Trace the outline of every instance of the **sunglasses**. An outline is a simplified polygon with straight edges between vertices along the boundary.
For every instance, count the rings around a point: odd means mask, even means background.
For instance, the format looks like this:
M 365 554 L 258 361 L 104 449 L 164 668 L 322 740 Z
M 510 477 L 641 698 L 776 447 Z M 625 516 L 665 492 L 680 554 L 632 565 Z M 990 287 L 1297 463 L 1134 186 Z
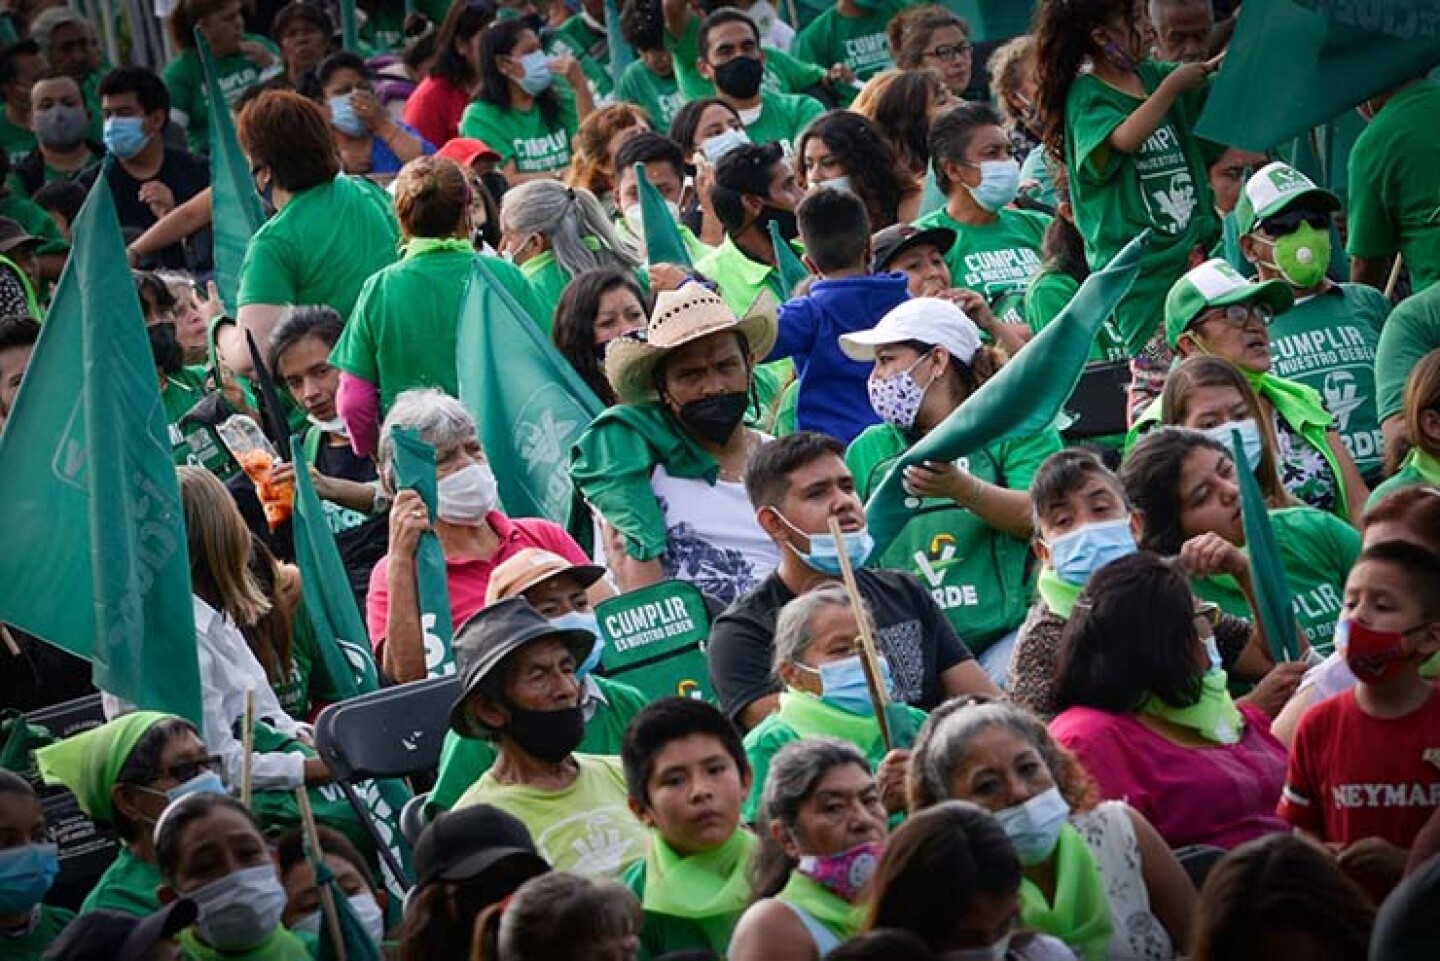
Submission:
M 208 771 L 218 772 L 222 770 L 223 759 L 218 755 L 211 755 L 201 759 L 190 761 L 183 761 L 163 769 L 159 772 L 161 776 L 168 777 L 179 783 L 184 783 Z
M 1318 230 L 1328 229 L 1331 221 L 1329 213 L 1311 210 L 1286 210 L 1260 221 L 1259 226 L 1267 234 L 1273 237 L 1285 236 L 1294 232 L 1304 223 Z

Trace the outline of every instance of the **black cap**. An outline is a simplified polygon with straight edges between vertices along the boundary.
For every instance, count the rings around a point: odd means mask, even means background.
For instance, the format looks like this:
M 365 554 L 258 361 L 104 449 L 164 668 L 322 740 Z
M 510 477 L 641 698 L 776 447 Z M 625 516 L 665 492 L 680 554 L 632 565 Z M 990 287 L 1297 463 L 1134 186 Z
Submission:
M 142 918 L 128 913 L 110 910 L 96 910 L 83 913 L 70 923 L 44 953 L 43 961 L 144 961 L 159 942 L 169 938 L 194 923 L 199 910 L 193 901 L 181 898 L 152 914 Z
M 876 233 L 872 236 L 873 260 L 873 271 L 880 272 L 886 270 L 892 261 L 902 253 L 917 246 L 934 246 L 943 256 L 951 249 L 956 239 L 956 232 L 945 227 L 918 228 L 911 224 L 895 224 Z
M 0 217 L 0 253 L 8 253 L 16 248 L 26 244 L 38 244 L 42 239 L 29 233 L 21 224 L 10 218 Z
M 463 691 L 451 707 L 449 727 L 464 737 L 481 738 L 491 733 L 467 708 L 467 702 L 482 680 L 496 670 L 507 656 L 535 640 L 552 637 L 566 643 L 578 663 L 589 654 L 595 643 L 595 636 L 587 630 L 559 628 L 538 612 L 521 596 L 499 601 L 479 611 L 462 625 L 454 638 L 453 651 Z
M 459 881 L 475 879 L 496 864 L 511 858 L 529 864 L 537 875 L 549 871 L 549 865 L 538 853 L 524 824 L 511 814 L 488 804 L 477 804 L 441 814 L 424 830 L 414 848 L 413 857 L 418 886 L 423 886 L 435 880 Z

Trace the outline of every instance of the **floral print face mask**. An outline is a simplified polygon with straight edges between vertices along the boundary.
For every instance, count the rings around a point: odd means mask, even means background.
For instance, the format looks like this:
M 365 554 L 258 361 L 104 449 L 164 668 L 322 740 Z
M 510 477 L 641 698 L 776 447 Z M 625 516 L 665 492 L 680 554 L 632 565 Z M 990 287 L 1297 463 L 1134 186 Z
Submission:
M 934 377 L 922 388 L 912 375 L 915 368 L 930 355 L 928 351 L 906 370 L 886 378 L 878 378 L 872 375 L 867 384 L 869 399 L 873 410 L 886 422 L 903 431 L 908 431 L 912 429 L 927 390 L 934 381 Z

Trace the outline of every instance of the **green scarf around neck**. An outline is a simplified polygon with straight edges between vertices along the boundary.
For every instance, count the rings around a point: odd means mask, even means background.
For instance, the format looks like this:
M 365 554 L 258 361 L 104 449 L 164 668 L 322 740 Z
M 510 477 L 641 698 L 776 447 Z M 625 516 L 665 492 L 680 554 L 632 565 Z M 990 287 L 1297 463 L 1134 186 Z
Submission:
M 751 890 L 746 872 L 760 843 L 753 835 L 741 827 L 724 844 L 714 850 L 682 857 L 657 834 L 652 834 L 645 861 L 645 888 L 641 904 L 646 912 L 688 919 L 696 923 L 704 932 L 707 940 L 717 953 L 723 955 L 735 925 L 749 900 Z
M 445 252 L 464 252 L 474 255 L 476 252 L 472 244 L 468 239 L 455 237 L 444 238 L 424 237 L 413 237 L 401 245 L 402 259 L 408 259 L 429 254 Z
M 879 726 L 874 716 L 859 715 L 837 708 L 811 693 L 788 687 L 779 697 L 779 719 L 792 728 L 803 738 L 822 736 L 837 737 L 853 744 L 868 754 L 873 751 L 880 738 Z
M 1067 620 L 1072 617 L 1075 604 L 1083 588 L 1065 581 L 1050 567 L 1046 565 L 1041 571 L 1037 579 L 1037 589 L 1043 601 L 1052 612 Z
M 851 904 L 842 899 L 820 884 L 796 870 L 792 870 L 789 881 L 776 898 L 799 908 L 824 925 L 842 941 L 858 934 L 864 918 L 864 906 L 860 904 Z
M 1047 901 L 1042 891 L 1028 877 L 1021 880 L 1021 917 L 1024 925 L 1062 940 L 1086 961 L 1105 961 L 1112 931 L 1110 907 L 1101 877 L 1085 841 L 1068 822 L 1061 829 L 1052 858 L 1055 874 L 1055 896 L 1053 904 Z
M 1176 724 L 1195 731 L 1208 740 L 1217 744 L 1228 745 L 1237 743 L 1244 734 L 1244 717 L 1234 703 L 1227 688 L 1227 675 L 1223 669 L 1216 668 L 1207 672 L 1203 678 L 1200 699 L 1186 707 L 1175 707 L 1153 695 L 1148 695 L 1140 708 L 1141 712 Z
M 1401 466 L 1401 470 L 1410 469 L 1428 484 L 1440 486 L 1440 460 L 1433 457 L 1418 447 L 1412 447 Z

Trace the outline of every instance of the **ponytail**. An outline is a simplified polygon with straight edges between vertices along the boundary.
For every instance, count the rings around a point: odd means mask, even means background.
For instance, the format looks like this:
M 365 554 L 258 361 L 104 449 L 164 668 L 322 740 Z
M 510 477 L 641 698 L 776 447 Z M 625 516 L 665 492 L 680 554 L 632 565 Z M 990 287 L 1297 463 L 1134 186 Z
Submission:
M 1066 105 L 1070 89 L 1091 51 L 1090 32 L 1121 16 L 1129 16 L 1129 0 L 1043 0 L 1036 11 L 1032 25 L 1035 41 L 1037 123 L 1042 141 L 1058 157 L 1064 157 Z

